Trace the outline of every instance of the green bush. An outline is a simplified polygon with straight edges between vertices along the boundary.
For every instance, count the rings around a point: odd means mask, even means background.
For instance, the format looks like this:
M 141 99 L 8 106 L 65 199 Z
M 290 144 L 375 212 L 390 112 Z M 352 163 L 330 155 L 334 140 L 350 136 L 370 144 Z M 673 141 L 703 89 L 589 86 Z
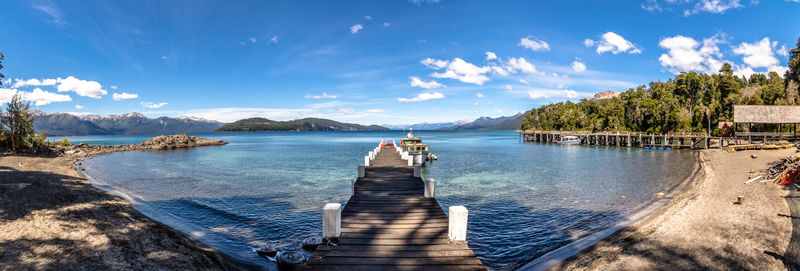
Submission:
M 58 146 L 59 145 L 67 147 L 72 145 L 71 141 L 66 137 L 63 138 L 63 139 L 58 142 Z

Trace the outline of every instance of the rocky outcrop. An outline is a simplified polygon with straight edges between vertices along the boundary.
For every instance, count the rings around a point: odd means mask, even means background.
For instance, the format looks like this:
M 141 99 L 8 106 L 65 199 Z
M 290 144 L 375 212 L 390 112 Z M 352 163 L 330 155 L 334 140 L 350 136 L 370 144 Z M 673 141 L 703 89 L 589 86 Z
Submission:
M 115 152 L 151 150 L 162 150 L 183 149 L 204 146 L 214 146 L 227 144 L 227 142 L 220 140 L 215 140 L 182 134 L 177 135 L 163 135 L 147 139 L 140 144 L 104 146 L 94 145 L 90 145 L 83 143 L 76 145 L 67 146 L 53 145 L 41 146 L 24 151 L 27 153 L 46 156 L 59 156 L 86 157 Z
M 182 134 L 183 135 L 164 135 L 151 138 L 148 139 L 139 144 L 140 148 L 154 150 L 161 150 L 176 149 L 189 148 L 201 146 L 207 146 L 224 145 L 228 143 L 221 140 L 212 140 L 204 138 Z

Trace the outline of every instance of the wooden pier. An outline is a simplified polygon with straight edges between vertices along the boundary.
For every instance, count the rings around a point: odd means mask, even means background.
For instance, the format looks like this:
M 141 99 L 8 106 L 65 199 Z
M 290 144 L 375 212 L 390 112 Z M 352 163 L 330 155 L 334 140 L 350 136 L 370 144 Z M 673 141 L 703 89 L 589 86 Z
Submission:
M 487 270 L 466 243 L 466 209 L 461 206 L 450 207 L 450 218 L 446 215 L 434 197 L 434 180 L 424 181 L 421 177 L 420 165 L 409 166 L 408 158 L 402 159 L 408 154 L 399 152 L 395 147 L 381 147 L 365 159 L 365 168 L 359 168 L 359 177 L 353 184 L 351 197 L 342 209 L 327 208 L 323 212 L 323 230 L 327 238 L 335 240 L 335 245 L 320 245 L 301 269 L 312 270 Z M 335 219 L 337 214 L 340 220 L 329 222 L 325 219 Z
M 740 145 L 761 143 L 762 144 L 772 141 L 778 141 L 788 139 L 793 139 L 780 134 L 766 134 L 744 133 L 740 136 L 726 137 L 711 137 L 703 135 L 693 134 L 661 134 L 661 135 L 642 133 L 601 133 L 553 131 L 524 130 L 519 132 L 523 142 L 533 142 L 556 143 L 566 136 L 575 136 L 579 138 L 582 145 L 597 146 L 630 147 L 649 148 L 666 150 L 667 149 L 699 149 L 722 148 Z

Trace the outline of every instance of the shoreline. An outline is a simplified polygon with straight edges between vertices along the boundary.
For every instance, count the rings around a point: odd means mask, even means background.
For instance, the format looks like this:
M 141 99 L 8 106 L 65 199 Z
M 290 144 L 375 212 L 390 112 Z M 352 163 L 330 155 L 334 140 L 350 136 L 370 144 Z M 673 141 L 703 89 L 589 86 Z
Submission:
M 625 215 L 622 220 L 611 226 L 602 230 L 593 233 L 550 251 L 530 261 L 516 270 L 532 271 L 547 270 L 562 263 L 568 259 L 592 247 L 599 242 L 609 238 L 621 230 L 625 229 L 641 221 L 656 215 L 661 211 L 666 208 L 678 197 L 688 192 L 692 183 L 696 182 L 704 176 L 703 171 L 703 159 L 702 155 L 699 151 L 695 156 L 696 162 L 692 170 L 691 175 L 674 186 L 665 191 L 665 195 L 650 202 L 644 207 Z
M 0 154 L 0 183 L 11 184 L 0 187 L 0 248 L 0 270 L 53 269 L 87 269 L 226 270 L 269 270 L 267 264 L 259 265 L 235 258 L 209 246 L 180 231 L 147 216 L 135 209 L 130 199 L 94 185 L 79 168 L 80 162 L 85 158 L 116 152 L 131 151 L 130 145 L 122 146 L 60 149 L 61 154 L 56 156 L 40 156 L 28 154 Z
M 77 163 L 88 157 L 75 159 L 73 166 L 77 173 L 84 177 L 91 186 L 121 198 L 129 203 L 139 212 L 146 217 L 163 226 L 171 229 L 184 235 L 200 244 L 202 248 L 218 258 L 219 262 L 229 270 L 268 270 L 268 265 L 266 259 L 263 265 L 261 265 L 229 255 L 198 240 L 186 233 L 172 227 L 162 222 L 148 216 L 134 206 L 138 202 L 134 197 L 127 193 L 112 187 L 106 184 L 96 182 L 97 179 L 88 174 L 85 170 L 81 169 Z
M 800 192 L 770 183 L 760 183 L 744 184 L 747 170 L 766 168 L 767 163 L 794 153 L 794 148 L 789 150 L 751 151 L 728 153 L 719 150 L 701 151 L 699 156 L 702 167 L 697 177 L 664 206 L 646 217 L 614 232 L 561 261 L 551 263 L 544 268 L 535 269 L 530 263 L 519 270 L 634 270 L 717 269 L 722 266 L 735 269 L 766 270 L 783 269 L 798 264 L 790 258 L 798 253 L 798 245 L 790 243 L 790 237 L 797 239 L 800 235 L 796 226 L 800 223 L 800 206 L 790 204 L 791 199 L 800 204 Z M 734 205 L 732 201 L 738 195 L 744 195 L 744 205 Z M 759 157 L 755 160 L 748 156 L 756 152 Z

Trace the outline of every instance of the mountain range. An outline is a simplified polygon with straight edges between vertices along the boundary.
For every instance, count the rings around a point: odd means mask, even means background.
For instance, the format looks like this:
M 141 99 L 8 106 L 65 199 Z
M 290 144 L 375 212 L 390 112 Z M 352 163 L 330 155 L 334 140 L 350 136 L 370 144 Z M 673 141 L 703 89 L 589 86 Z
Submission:
M 520 127 L 523 119 L 526 112 L 521 112 L 514 115 L 494 118 L 488 117 L 481 117 L 473 121 L 463 120 L 452 122 L 438 122 L 432 123 L 428 122 L 413 124 L 383 124 L 382 126 L 397 130 L 411 128 L 421 130 L 518 130 Z
M 96 115 L 78 116 L 66 113 L 46 113 L 39 111 L 33 111 L 35 117 L 34 126 L 35 131 L 45 130 L 49 136 L 105 135 L 136 134 L 188 133 L 203 133 L 212 132 L 223 125 L 223 123 L 199 118 L 180 117 L 174 118 L 169 117 L 149 118 L 140 113 L 135 112 L 119 115 L 100 116 Z
M 440 130 L 519 130 L 522 122 L 526 113 L 521 112 L 514 115 L 494 118 L 488 117 L 481 117 L 471 122 L 463 124 L 448 127 L 440 128 Z
M 367 126 L 358 124 L 343 123 L 327 119 L 313 118 L 306 118 L 288 121 L 277 121 L 264 118 L 247 118 L 223 125 L 214 131 L 220 132 L 232 132 L 255 131 L 351 131 L 374 130 L 388 130 L 388 128 L 376 125 Z

